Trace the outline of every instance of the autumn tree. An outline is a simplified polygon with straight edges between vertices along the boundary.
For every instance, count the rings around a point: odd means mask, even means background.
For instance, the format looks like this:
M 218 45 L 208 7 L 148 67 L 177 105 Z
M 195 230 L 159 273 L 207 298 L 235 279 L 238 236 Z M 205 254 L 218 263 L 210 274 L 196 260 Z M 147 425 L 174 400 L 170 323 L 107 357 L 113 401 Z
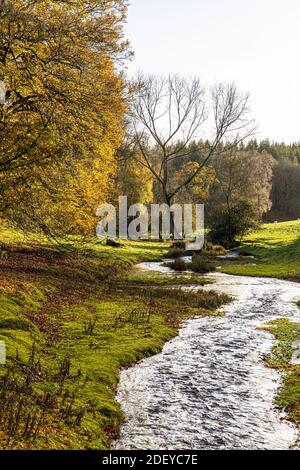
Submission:
M 249 229 L 253 228 L 258 223 L 262 220 L 263 215 L 269 211 L 272 205 L 271 199 L 271 195 L 273 172 L 275 162 L 272 156 L 265 152 L 260 153 L 256 150 L 246 150 L 231 149 L 226 152 L 219 158 L 215 158 L 212 163 L 216 171 L 216 182 L 211 189 L 211 192 L 207 208 L 208 221 L 212 229 L 212 235 L 214 240 L 229 246 L 234 245 L 236 241 L 241 239 Z
M 0 16 L 0 178 L 1 215 L 22 223 L 32 223 L 44 228 L 52 225 L 59 231 L 90 231 L 94 223 L 93 216 L 98 203 L 108 197 L 116 170 L 115 153 L 120 144 L 123 135 L 124 95 L 124 82 L 117 68 L 128 55 L 128 44 L 123 39 L 123 25 L 126 14 L 126 0 L 68 0 L 64 1 L 44 0 L 1 0 Z
M 139 161 L 141 158 L 140 151 L 134 140 L 129 132 L 126 132 L 121 146 L 118 152 L 118 166 L 115 184 L 115 197 L 116 203 L 119 196 L 123 195 L 128 197 L 128 206 L 139 203 L 144 204 L 149 204 L 153 202 L 153 183 L 154 181 L 153 176 Z
M 182 185 L 182 184 L 192 173 L 196 172 L 199 167 L 199 163 L 191 161 L 184 164 L 181 168 L 172 173 L 170 184 L 173 187 L 182 186 L 181 190 L 176 195 L 174 198 L 174 203 L 188 204 L 189 203 L 200 204 L 206 203 L 209 197 L 211 188 L 216 180 L 216 172 L 212 165 L 205 166 L 193 179 L 188 185 Z

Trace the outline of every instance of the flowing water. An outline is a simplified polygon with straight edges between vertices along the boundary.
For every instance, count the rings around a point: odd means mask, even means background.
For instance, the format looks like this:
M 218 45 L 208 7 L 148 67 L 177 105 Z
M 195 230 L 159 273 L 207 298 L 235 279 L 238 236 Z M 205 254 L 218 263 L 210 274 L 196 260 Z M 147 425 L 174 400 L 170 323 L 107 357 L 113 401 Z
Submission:
M 214 278 L 216 284 L 204 287 L 233 295 L 236 300 L 224 308 L 226 315 L 222 317 L 207 317 L 188 321 L 182 328 L 178 337 L 166 344 L 162 353 L 147 359 L 129 369 L 122 371 L 118 392 L 118 397 L 127 419 L 122 429 L 120 438 L 115 444 L 115 449 L 160 449 L 164 450 L 193 449 L 288 449 L 296 440 L 296 430 L 284 418 L 274 406 L 274 399 L 280 383 L 280 377 L 277 371 L 267 368 L 261 358 L 271 347 L 274 342 L 273 336 L 256 328 L 275 318 L 286 317 L 299 320 L 299 311 L 293 300 L 300 300 L 300 284 L 275 279 L 240 277 L 217 273 L 208 276 Z M 147 263 L 144 268 L 166 272 L 166 268 L 157 263 Z

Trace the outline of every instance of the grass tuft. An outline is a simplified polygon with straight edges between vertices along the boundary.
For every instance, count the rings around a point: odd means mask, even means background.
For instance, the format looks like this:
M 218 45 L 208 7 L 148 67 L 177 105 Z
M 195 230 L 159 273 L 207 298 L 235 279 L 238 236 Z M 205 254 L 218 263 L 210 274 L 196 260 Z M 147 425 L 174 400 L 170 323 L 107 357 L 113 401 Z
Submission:
M 295 351 L 293 343 L 300 340 L 300 323 L 291 322 L 286 319 L 281 319 L 270 322 L 264 329 L 274 334 L 277 340 L 276 344 L 272 349 L 271 353 L 265 358 L 268 365 L 279 370 L 283 373 L 283 382 L 276 399 L 277 406 L 285 410 L 290 420 L 299 425 L 300 423 L 300 365 L 292 364 L 292 358 Z

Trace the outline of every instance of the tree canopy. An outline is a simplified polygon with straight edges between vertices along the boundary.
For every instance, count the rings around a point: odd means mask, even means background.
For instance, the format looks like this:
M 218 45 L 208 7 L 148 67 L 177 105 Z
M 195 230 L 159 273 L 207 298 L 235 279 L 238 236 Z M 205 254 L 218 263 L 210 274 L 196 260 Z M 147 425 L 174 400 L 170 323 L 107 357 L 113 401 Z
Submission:
M 126 15 L 126 0 L 63 1 L 43 0 L 2 0 L 1 4 L 0 21 L 0 75 L 2 90 L 0 109 L 0 185 L 1 213 L 20 222 L 53 226 L 63 225 L 68 232 L 77 226 L 84 231 L 91 226 L 96 205 L 102 200 L 107 198 L 115 170 L 114 154 L 120 143 L 123 135 L 124 97 L 124 81 L 117 67 L 130 53 L 127 41 L 123 41 L 123 25 Z M 50 204 L 55 206 L 55 210 L 49 211 Z

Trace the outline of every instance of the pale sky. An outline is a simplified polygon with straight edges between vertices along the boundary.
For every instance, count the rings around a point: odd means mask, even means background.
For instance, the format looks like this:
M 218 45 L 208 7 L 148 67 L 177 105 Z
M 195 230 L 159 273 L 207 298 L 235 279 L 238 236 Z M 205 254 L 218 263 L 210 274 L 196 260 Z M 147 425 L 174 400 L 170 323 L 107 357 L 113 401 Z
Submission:
M 131 0 L 127 29 L 127 35 L 135 52 L 135 60 L 127 67 L 130 75 L 139 70 L 149 73 L 163 74 L 176 73 L 186 75 L 199 76 L 208 88 L 217 81 L 235 81 L 241 91 L 250 92 L 252 116 L 258 121 L 258 140 L 267 137 L 271 140 L 300 141 L 300 0 Z

